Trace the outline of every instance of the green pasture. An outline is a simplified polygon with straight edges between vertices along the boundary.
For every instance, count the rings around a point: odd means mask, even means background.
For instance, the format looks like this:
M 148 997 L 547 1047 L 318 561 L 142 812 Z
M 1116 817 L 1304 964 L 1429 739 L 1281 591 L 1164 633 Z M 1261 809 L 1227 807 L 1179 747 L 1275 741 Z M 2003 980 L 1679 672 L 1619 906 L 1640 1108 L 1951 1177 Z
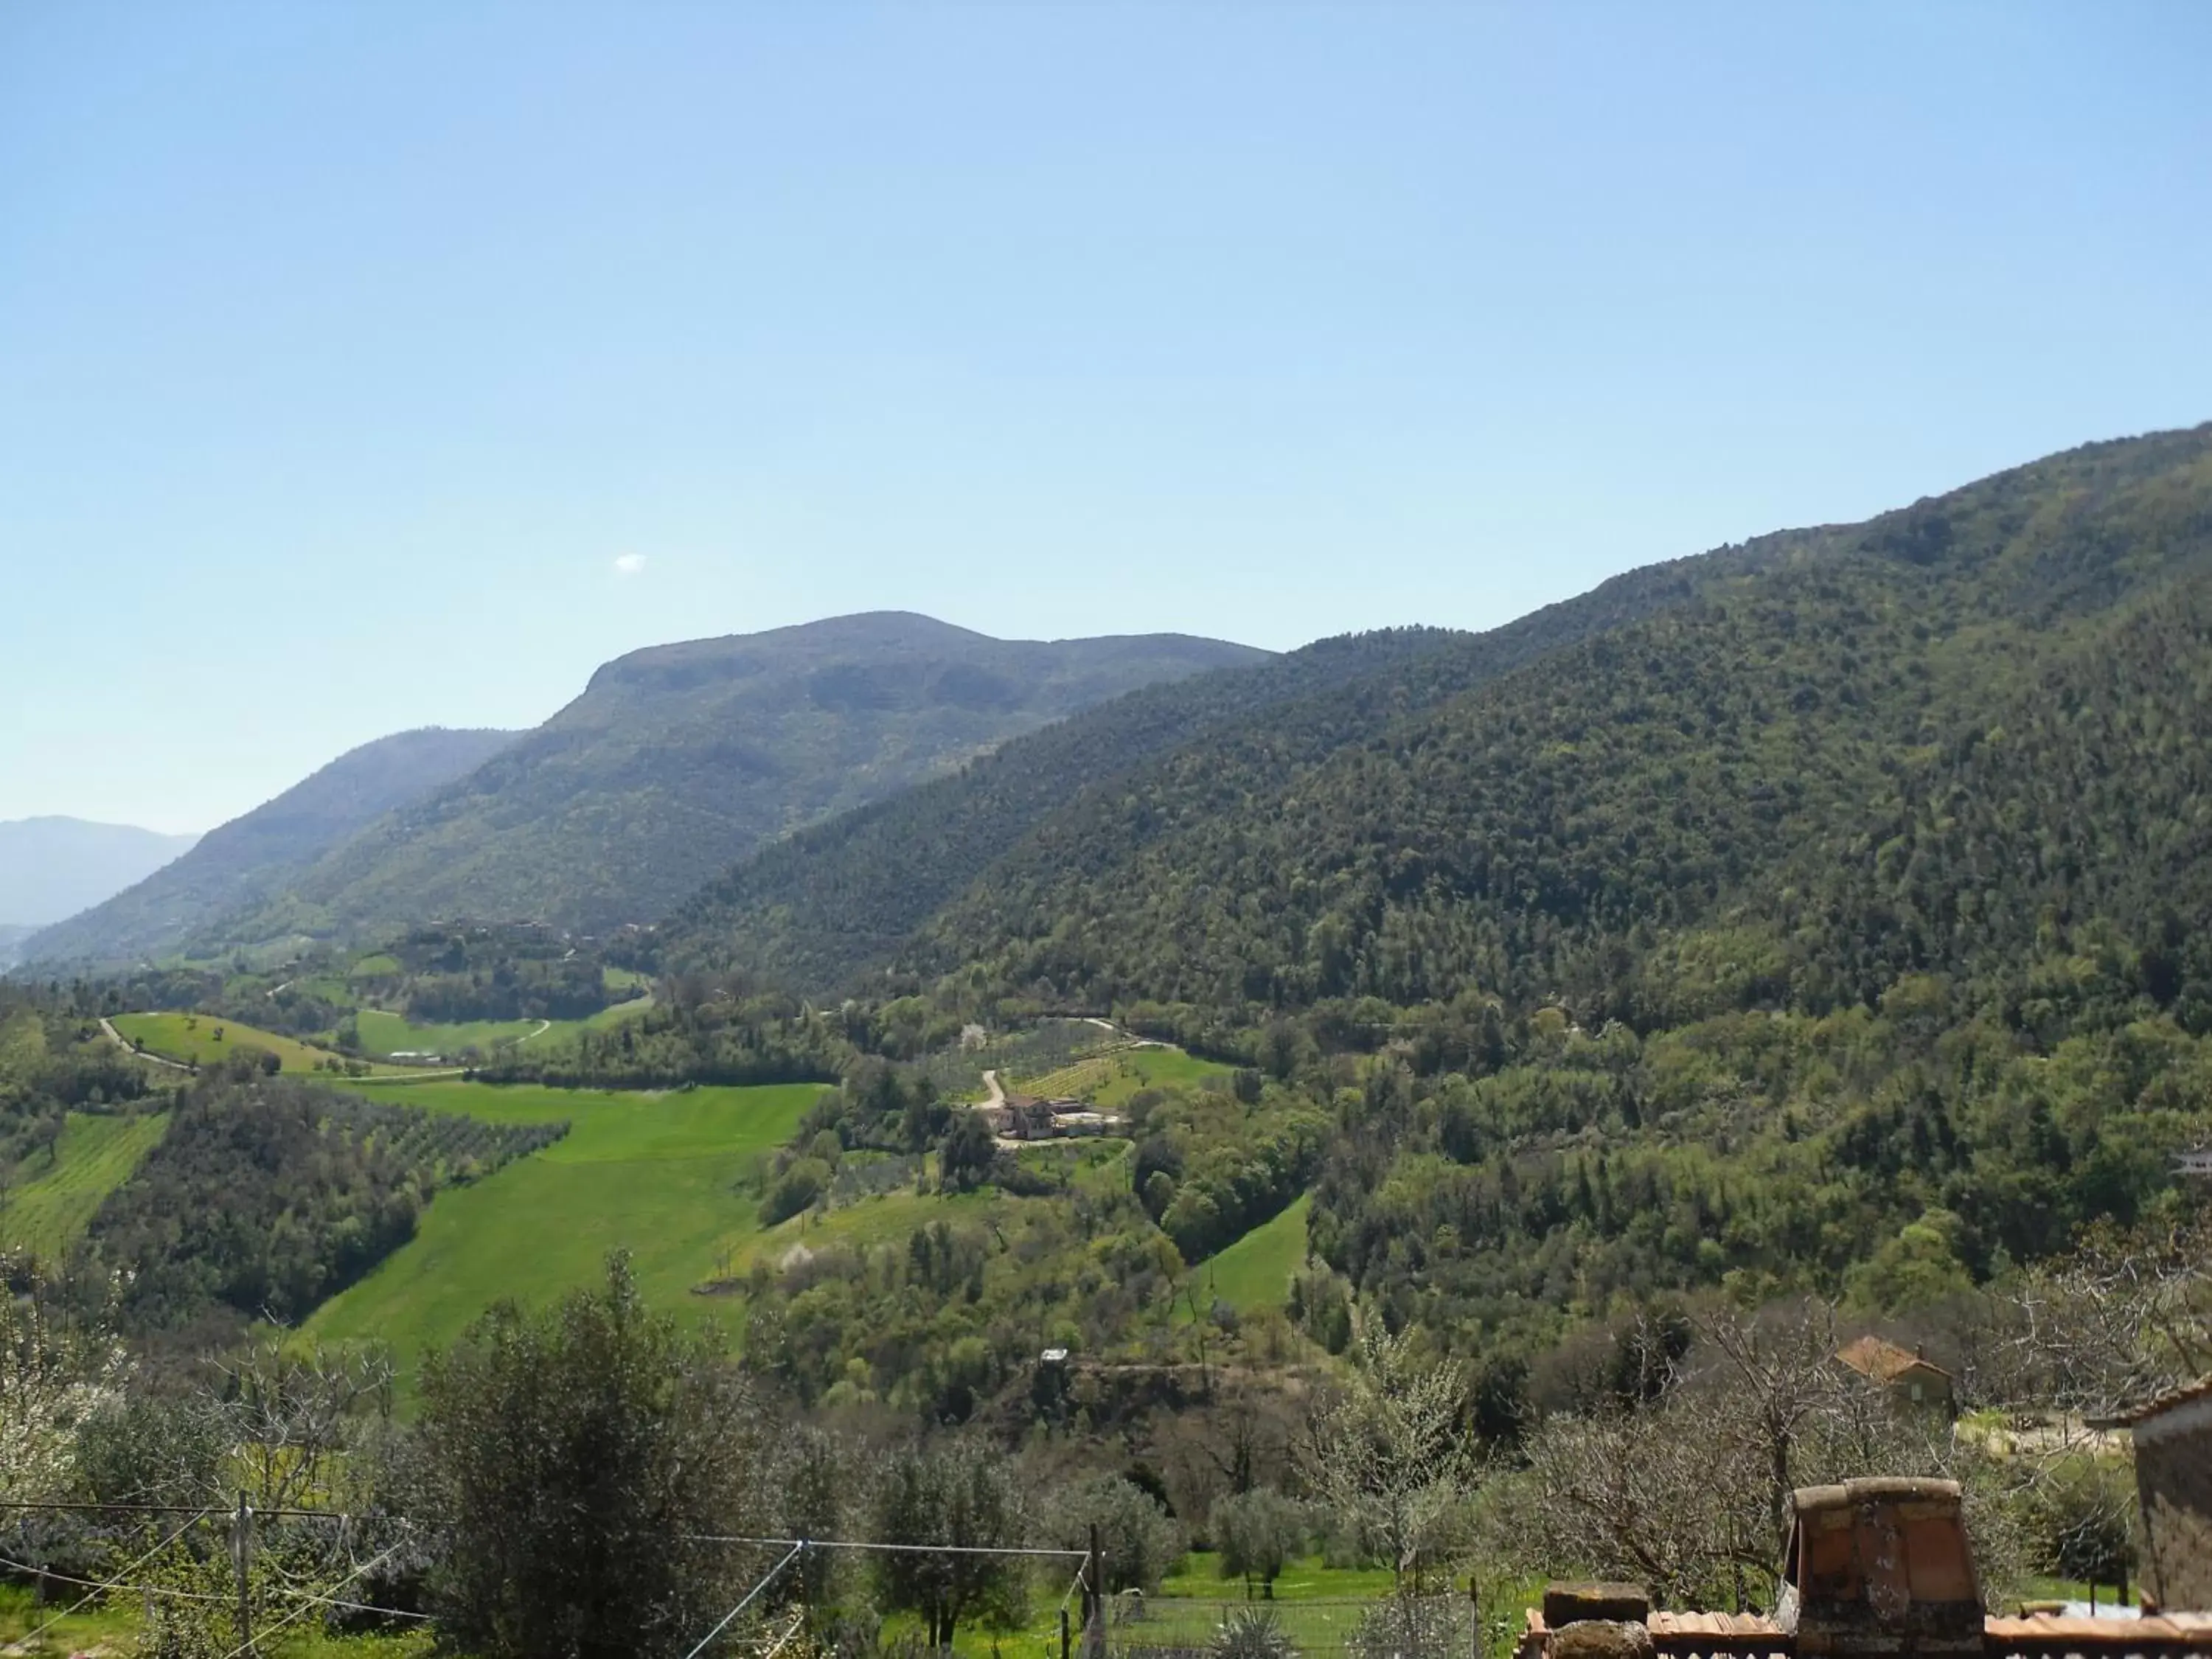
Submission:
M 435 1054 L 450 1060 L 464 1048 L 473 1047 L 488 1055 L 499 1046 L 535 1036 L 545 1023 L 532 1019 L 416 1025 L 399 1014 L 362 1008 L 355 1017 L 364 1053 L 381 1057 L 397 1053 Z
M 1110 1057 L 1114 1063 L 1113 1075 L 1086 1097 L 1101 1110 L 1113 1110 L 1143 1090 L 1192 1086 L 1229 1075 L 1231 1068 L 1200 1058 L 1175 1047 L 1139 1047 L 1118 1051 Z
M 1195 1056 L 1170 1045 L 1127 1046 L 1073 1060 L 1053 1070 L 1036 1073 L 1021 1073 L 1000 1068 L 1001 1084 L 1010 1091 L 1047 1097 L 1079 1098 L 1103 1110 L 1114 1110 L 1143 1090 L 1194 1086 L 1230 1076 L 1231 1068 Z M 980 1083 L 966 1091 L 966 1097 L 979 1102 L 988 1093 Z
M 754 1221 L 733 1229 L 716 1243 L 716 1273 L 741 1278 L 757 1261 L 779 1263 L 796 1248 L 817 1250 L 834 1246 L 863 1247 L 906 1240 L 914 1231 L 935 1222 L 970 1222 L 1006 1211 L 1024 1201 L 988 1188 L 968 1193 L 919 1196 L 910 1188 L 863 1198 L 823 1212 L 807 1211 L 764 1230 Z
M 376 1098 L 508 1123 L 568 1120 L 571 1132 L 560 1142 L 470 1186 L 442 1190 L 426 1210 L 416 1237 L 369 1276 L 317 1310 L 307 1329 L 323 1339 L 388 1340 L 410 1373 L 424 1350 L 449 1343 L 491 1303 L 502 1298 L 539 1306 L 598 1278 L 608 1251 L 628 1248 L 641 1288 L 658 1306 L 696 1316 L 725 1306 L 690 1292 L 714 1273 L 720 1247 L 755 1230 L 758 1194 L 738 1188 L 760 1156 L 787 1139 L 822 1086 L 797 1085 L 623 1094 L 441 1080 L 346 1085 Z
M 452 1061 L 465 1048 L 474 1048 L 488 1057 L 502 1046 L 525 1044 L 532 1048 L 554 1046 L 583 1030 L 601 1030 L 636 1016 L 651 1006 L 649 997 L 614 1004 L 584 1019 L 546 1021 L 530 1019 L 417 1024 L 396 1013 L 364 1008 L 355 1016 L 364 1052 L 381 1057 L 402 1052 L 434 1054 Z
M 1253 1601 L 1273 1611 L 1291 1640 L 1304 1651 L 1341 1651 L 1367 1604 L 1389 1593 L 1393 1577 L 1389 1569 L 1332 1569 L 1313 1556 L 1288 1567 L 1275 1583 L 1273 1602 Z M 1248 1603 L 1243 1582 L 1219 1577 L 1217 1554 L 1193 1552 L 1145 1602 L 1142 1625 L 1126 1626 L 1121 1634 L 1141 1645 L 1204 1650 L 1222 1622 Z M 1039 1560 L 1033 1577 L 1028 1621 L 1017 1631 L 994 1631 L 977 1623 L 957 1626 L 951 1651 L 959 1659 L 1060 1659 L 1058 1616 L 1076 1564 L 1070 1562 L 1064 1575 L 1056 1563 Z M 887 1620 L 884 1634 L 891 1638 L 920 1626 L 909 1614 Z M 1080 1599 L 1069 1599 L 1066 1605 L 1080 1642 Z
M 78 1587 L 56 1583 L 53 1601 L 42 1605 L 28 1585 L 0 1585 L 0 1645 L 9 1653 L 44 1659 L 47 1656 L 118 1655 L 147 1651 L 144 1607 L 141 1601 L 125 1594 L 91 1601 L 80 1609 L 72 1610 L 83 1594 Z M 429 1632 L 420 1629 L 398 1633 L 334 1634 L 316 1627 L 318 1620 L 304 1620 L 257 1644 L 257 1650 L 283 1659 L 425 1659 L 434 1645 Z
M 340 1056 L 286 1036 L 262 1030 L 233 1020 L 206 1015 L 163 1012 L 118 1015 L 111 1022 L 125 1039 L 143 1043 L 147 1051 L 170 1060 L 207 1065 L 218 1064 L 244 1045 L 276 1053 L 285 1073 L 313 1073 L 321 1062 Z
M 1304 1261 L 1307 1245 L 1307 1221 L 1310 1194 L 1304 1195 L 1272 1219 L 1250 1231 L 1192 1271 L 1199 1288 L 1198 1304 L 1202 1308 L 1217 1299 L 1244 1313 L 1285 1306 L 1292 1278 Z M 1189 1318 L 1187 1297 L 1179 1304 L 1180 1317 Z
M 32 1251 L 43 1262 L 58 1262 L 87 1225 L 105 1197 L 127 1179 L 161 1139 L 167 1121 L 166 1113 L 125 1116 L 71 1112 L 48 1164 L 7 1192 L 0 1208 L 0 1247 Z

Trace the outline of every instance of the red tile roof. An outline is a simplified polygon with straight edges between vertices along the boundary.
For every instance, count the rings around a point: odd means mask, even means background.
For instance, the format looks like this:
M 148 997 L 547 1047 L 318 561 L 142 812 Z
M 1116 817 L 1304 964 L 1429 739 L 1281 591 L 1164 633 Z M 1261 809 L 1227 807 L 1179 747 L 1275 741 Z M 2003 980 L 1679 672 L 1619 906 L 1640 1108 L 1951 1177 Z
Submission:
M 2130 1427 L 2202 1398 L 2212 1396 L 2212 1373 L 2193 1382 L 2182 1386 L 2110 1417 L 2091 1420 L 2089 1426 L 2101 1428 Z
M 1835 1357 L 1838 1361 L 1871 1379 L 1886 1384 L 1893 1382 L 1908 1371 L 1918 1367 L 1948 1377 L 1949 1373 L 1917 1353 L 1870 1334 L 1846 1346 Z

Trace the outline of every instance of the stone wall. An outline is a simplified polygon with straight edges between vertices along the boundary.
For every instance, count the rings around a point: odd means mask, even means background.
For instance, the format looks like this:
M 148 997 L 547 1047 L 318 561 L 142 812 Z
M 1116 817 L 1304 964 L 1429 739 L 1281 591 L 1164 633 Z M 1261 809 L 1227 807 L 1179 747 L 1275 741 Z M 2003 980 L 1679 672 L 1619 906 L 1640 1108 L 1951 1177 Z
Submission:
M 2212 1611 L 2212 1394 L 2200 1394 L 2134 1425 L 2137 1481 L 2148 1546 L 2143 1568 L 2145 1583 L 2163 1612 Z

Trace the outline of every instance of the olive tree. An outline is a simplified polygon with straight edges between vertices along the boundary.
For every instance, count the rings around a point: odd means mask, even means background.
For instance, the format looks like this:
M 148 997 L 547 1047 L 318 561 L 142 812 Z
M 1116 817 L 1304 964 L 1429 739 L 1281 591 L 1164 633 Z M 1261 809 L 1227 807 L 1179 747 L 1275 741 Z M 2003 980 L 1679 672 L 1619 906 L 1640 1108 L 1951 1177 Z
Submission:
M 1110 1591 L 1134 1589 L 1152 1594 L 1184 1553 L 1187 1544 L 1182 1530 L 1153 1495 L 1120 1475 L 1104 1475 L 1081 1481 L 1062 1491 L 1053 1505 L 1057 1522 L 1053 1540 L 1060 1548 L 1085 1549 L 1094 1528 L 1100 1543 L 1106 1589 Z
M 1303 1507 L 1273 1487 L 1258 1486 L 1217 1501 L 1210 1520 L 1219 1553 L 1222 1575 L 1244 1578 L 1248 1592 L 1256 1582 L 1266 1599 L 1273 1599 L 1274 1580 L 1304 1547 L 1309 1528 Z
M 1019 1547 L 1027 1532 L 1021 1490 L 1010 1461 L 971 1441 L 951 1440 L 931 1445 L 910 1445 L 893 1455 L 884 1472 L 874 1503 L 875 1540 L 887 1544 L 956 1546 L 944 1552 L 912 1548 L 884 1552 L 876 1559 L 879 1592 L 885 1607 L 921 1614 L 932 1648 L 950 1650 L 957 1625 L 972 1617 L 1001 1628 L 1019 1624 L 1024 1613 L 1029 1579 L 1019 1556 L 980 1553 Z
M 580 1659 L 684 1653 L 732 1605 L 763 1564 L 702 1536 L 744 1531 L 759 1501 L 761 1413 L 750 1389 L 708 1338 L 684 1336 L 672 1320 L 645 1308 L 625 1257 L 611 1257 L 605 1283 L 536 1316 L 501 1304 L 425 1368 L 421 1435 L 426 1506 L 441 1534 L 428 1589 L 445 1632 L 463 1649 L 489 1656 Z

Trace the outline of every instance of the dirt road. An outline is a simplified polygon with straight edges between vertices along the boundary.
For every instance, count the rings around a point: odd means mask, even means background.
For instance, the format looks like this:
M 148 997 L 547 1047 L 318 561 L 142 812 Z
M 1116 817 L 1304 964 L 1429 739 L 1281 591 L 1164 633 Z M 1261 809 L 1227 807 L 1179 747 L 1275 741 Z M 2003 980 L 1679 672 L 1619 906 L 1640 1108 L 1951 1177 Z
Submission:
M 103 1017 L 98 1021 L 101 1030 L 116 1045 L 137 1057 L 164 1067 L 188 1073 L 193 1069 L 191 1066 L 137 1048 L 117 1030 L 109 1018 Z

